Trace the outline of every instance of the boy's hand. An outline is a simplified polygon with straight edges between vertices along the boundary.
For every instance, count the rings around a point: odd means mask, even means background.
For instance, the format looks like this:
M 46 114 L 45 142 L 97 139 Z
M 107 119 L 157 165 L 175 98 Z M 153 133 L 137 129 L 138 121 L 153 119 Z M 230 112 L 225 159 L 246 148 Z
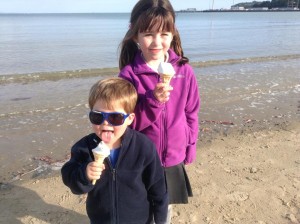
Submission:
M 94 161 L 95 162 L 90 162 L 87 166 L 86 170 L 87 176 L 90 181 L 95 180 L 101 179 L 100 178 L 101 174 L 104 169 L 105 169 L 105 165 L 103 163 L 99 163 Z
M 174 90 L 173 89 L 173 87 L 168 85 L 164 83 L 158 83 L 153 91 L 154 96 L 159 102 L 164 103 L 168 101 L 170 96 L 170 91 Z

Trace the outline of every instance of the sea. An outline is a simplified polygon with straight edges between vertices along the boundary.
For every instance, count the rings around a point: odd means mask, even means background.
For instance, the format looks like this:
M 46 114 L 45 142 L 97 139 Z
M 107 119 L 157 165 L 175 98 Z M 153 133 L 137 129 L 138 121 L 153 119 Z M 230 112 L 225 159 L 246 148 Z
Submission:
M 129 13 L 100 14 L 0 14 L 0 178 L 0 184 L 32 176 L 41 175 L 49 170 L 59 170 L 69 154 L 71 146 L 83 136 L 92 131 L 87 116 L 89 109 L 87 103 L 89 88 L 101 78 L 118 74 L 118 65 L 119 45 L 129 26 Z M 180 33 L 185 56 L 189 58 L 194 70 L 198 82 L 201 99 L 201 108 L 199 114 L 199 144 L 212 141 L 217 135 L 225 136 L 234 131 L 242 133 L 250 130 L 255 131 L 264 128 L 273 129 L 289 122 L 300 122 L 300 12 L 214 12 L 210 13 L 199 12 L 195 13 L 177 13 L 176 25 Z
M 0 76 L 49 72 L 54 72 L 70 70 L 110 68 L 118 68 L 120 44 L 129 26 L 130 13 L 93 13 L 91 14 L 0 14 Z M 300 12 L 216 12 L 206 13 L 202 12 L 192 13 L 177 12 L 176 23 L 180 34 L 185 55 L 194 63 L 201 63 L 205 65 L 214 64 L 221 64 L 232 60 L 236 62 L 247 60 L 298 58 L 300 54 Z

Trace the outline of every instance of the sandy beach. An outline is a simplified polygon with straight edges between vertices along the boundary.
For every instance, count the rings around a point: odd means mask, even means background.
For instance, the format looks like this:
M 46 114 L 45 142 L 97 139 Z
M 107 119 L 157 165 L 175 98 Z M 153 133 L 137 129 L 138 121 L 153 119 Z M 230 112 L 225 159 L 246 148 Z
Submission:
M 262 62 L 224 65 L 201 68 L 195 67 L 202 100 L 202 108 L 200 114 L 200 129 L 197 156 L 197 160 L 187 167 L 194 193 L 188 205 L 174 205 L 172 223 L 197 224 L 237 223 L 282 224 L 300 223 L 300 106 L 299 59 L 292 59 L 289 63 L 289 67 L 285 67 L 286 62 Z M 52 223 L 89 223 L 85 211 L 85 196 L 73 195 L 67 187 L 63 185 L 60 175 L 60 167 L 68 158 L 70 148 L 77 139 L 90 132 L 90 126 L 87 117 L 87 96 L 90 86 L 101 77 L 109 74 L 104 71 L 98 75 L 78 76 L 54 80 L 36 78 L 39 81 L 14 81 L 1 84 L 0 104 L 1 108 L 0 119 L 1 124 L 0 137 L 1 142 L 0 207 L 0 223 L 35 223 L 39 224 Z
M 196 163 L 188 167 L 188 171 L 191 178 L 194 194 L 188 205 L 175 205 L 172 223 L 258 223 L 262 224 L 273 223 L 299 223 L 300 217 L 300 180 L 299 174 L 300 160 L 299 156 L 300 134 L 300 125 L 283 130 L 254 132 L 244 135 L 236 135 L 215 139 L 212 144 L 202 147 Z M 62 184 L 60 176 L 56 173 L 50 176 L 46 176 L 25 181 L 18 181 L 8 185 L 2 185 L 1 190 L 1 223 L 37 223 L 41 224 L 48 223 L 88 223 L 85 210 L 84 196 L 75 196 Z

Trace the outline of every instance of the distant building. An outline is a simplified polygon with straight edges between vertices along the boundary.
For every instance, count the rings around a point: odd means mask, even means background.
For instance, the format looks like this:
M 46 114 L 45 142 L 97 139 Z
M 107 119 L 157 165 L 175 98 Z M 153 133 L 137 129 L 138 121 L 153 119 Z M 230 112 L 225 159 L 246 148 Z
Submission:
M 195 8 L 188 8 L 184 10 L 180 10 L 179 12 L 197 12 L 197 9 Z
M 196 8 L 187 8 L 186 11 L 197 11 Z
M 269 10 L 268 7 L 257 7 L 255 8 L 250 8 L 247 10 L 261 11 L 268 11 Z
M 245 10 L 245 8 L 244 7 L 236 6 L 231 6 L 231 10 Z
M 196 10 L 198 9 L 194 8 L 186 8 L 188 9 L 183 9 L 177 12 L 198 12 L 200 12 Z

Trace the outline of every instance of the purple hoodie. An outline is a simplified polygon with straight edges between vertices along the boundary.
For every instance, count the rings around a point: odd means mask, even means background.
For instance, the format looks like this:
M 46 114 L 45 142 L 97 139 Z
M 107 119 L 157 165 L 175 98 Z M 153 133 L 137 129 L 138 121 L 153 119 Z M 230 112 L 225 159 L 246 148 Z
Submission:
M 126 66 L 121 70 L 119 76 L 131 82 L 135 87 L 138 93 L 138 102 L 135 111 L 136 118 L 131 127 L 137 130 L 148 136 L 155 144 L 163 166 L 168 167 L 180 164 L 182 162 L 188 164 L 194 161 L 196 157 L 196 144 L 198 136 L 199 125 L 198 120 L 198 114 L 200 106 L 200 100 L 197 81 L 192 68 L 189 64 L 178 65 L 179 56 L 176 55 L 174 51 L 170 49 L 168 62 L 172 64 L 176 73 L 172 79 L 170 85 L 174 88 L 170 93 L 170 100 L 165 103 L 161 103 L 154 98 L 153 91 L 156 85 L 160 80 L 159 74 L 151 69 L 145 62 L 140 53 L 137 54 L 133 63 Z

